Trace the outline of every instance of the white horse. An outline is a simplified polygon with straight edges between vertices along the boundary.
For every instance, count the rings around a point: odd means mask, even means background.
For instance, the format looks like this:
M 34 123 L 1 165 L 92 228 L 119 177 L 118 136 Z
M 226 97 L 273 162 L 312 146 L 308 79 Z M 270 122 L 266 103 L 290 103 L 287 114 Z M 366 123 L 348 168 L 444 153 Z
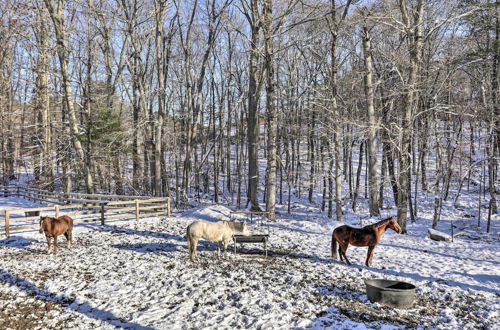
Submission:
M 187 226 L 187 236 L 186 234 L 190 259 L 193 260 L 193 257 L 197 258 L 197 245 L 200 238 L 217 243 L 217 253 L 220 257 L 220 242 L 223 242 L 224 246 L 224 254 L 226 254 L 227 246 L 230 240 L 235 232 L 240 232 L 245 236 L 250 236 L 246 223 L 231 221 L 220 221 L 216 222 L 200 221 L 196 221 Z

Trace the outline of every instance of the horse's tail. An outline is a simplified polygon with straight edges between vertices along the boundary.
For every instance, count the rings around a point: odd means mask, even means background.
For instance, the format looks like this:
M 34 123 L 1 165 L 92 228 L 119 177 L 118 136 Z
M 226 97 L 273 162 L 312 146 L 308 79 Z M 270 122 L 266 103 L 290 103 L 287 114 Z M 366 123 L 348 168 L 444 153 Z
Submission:
M 338 259 L 337 248 L 337 241 L 335 237 L 333 232 L 332 232 L 331 249 L 331 257 L 334 259 Z
M 190 243 L 190 226 L 188 226 L 186 230 L 186 235 L 184 236 L 187 240 L 188 249 L 189 249 Z
M 186 230 L 186 234 L 185 237 L 187 240 L 187 245 L 189 256 L 192 257 L 192 253 L 193 245 L 191 241 L 190 229 L 191 225 L 189 225 Z

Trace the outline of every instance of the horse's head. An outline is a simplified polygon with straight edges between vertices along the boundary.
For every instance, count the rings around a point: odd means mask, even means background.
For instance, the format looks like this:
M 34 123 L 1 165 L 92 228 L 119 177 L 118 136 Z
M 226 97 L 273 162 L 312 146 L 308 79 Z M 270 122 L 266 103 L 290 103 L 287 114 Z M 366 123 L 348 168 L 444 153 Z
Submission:
M 44 216 L 40 216 L 40 223 L 39 221 L 40 226 L 39 233 L 43 233 L 45 229 L 50 221 L 51 218 L 49 217 Z
M 242 230 L 242 235 L 246 236 L 250 236 L 251 234 L 246 223 L 243 223 Z
M 401 233 L 402 232 L 401 228 L 398 223 L 396 217 L 392 216 L 394 217 L 391 217 L 389 222 L 388 227 L 397 232 L 397 233 Z

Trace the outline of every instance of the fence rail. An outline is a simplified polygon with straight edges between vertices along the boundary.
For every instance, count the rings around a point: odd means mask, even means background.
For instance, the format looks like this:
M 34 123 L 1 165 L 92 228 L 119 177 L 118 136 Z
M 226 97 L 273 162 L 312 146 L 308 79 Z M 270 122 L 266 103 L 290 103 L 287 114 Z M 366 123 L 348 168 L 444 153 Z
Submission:
M 139 222 L 139 218 L 160 215 L 170 216 L 172 212 L 171 207 L 171 201 L 169 197 L 154 198 L 143 196 L 127 196 L 96 194 L 82 194 L 72 193 L 68 194 L 52 192 L 31 188 L 12 186 L 0 186 L 0 195 L 5 197 L 14 196 L 30 199 L 34 201 L 54 204 L 54 206 L 0 210 L 0 217 L 3 217 L 4 226 L 0 226 L 0 232 L 5 232 L 8 238 L 11 231 L 18 230 L 33 229 L 38 226 L 39 215 L 59 217 L 63 211 L 64 214 L 72 217 L 76 223 L 100 221 L 103 225 L 105 220 L 134 219 Z M 73 204 L 71 203 L 78 200 L 80 204 Z M 68 198 L 68 196 L 78 196 L 78 198 Z M 87 196 L 89 199 L 82 198 Z
M 59 204 L 61 205 L 75 203 L 95 203 L 113 201 L 120 201 L 141 200 L 150 199 L 150 196 L 138 196 L 118 195 L 96 194 L 72 193 L 52 192 L 33 188 L 18 186 L 0 186 L 0 196 L 6 197 L 11 196 L 16 196 L 39 202 L 43 202 L 53 204 Z

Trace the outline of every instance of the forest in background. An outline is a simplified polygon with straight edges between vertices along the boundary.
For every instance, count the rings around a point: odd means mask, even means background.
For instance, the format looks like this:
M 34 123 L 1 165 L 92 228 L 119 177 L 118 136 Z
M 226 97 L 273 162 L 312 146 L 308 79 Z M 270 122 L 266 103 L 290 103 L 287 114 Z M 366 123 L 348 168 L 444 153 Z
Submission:
M 0 183 L 6 185 L 26 177 L 23 183 L 50 190 L 171 196 L 177 206 L 202 197 L 254 210 L 267 209 L 274 218 L 276 203 L 289 206 L 292 198 L 303 198 L 342 222 L 344 209 L 366 201 L 372 217 L 388 206 L 397 206 L 398 220 L 405 231 L 407 218 L 415 217 L 416 191 L 433 193 L 435 204 L 434 226 L 438 222 L 443 201 L 459 197 L 461 190 L 481 192 L 493 213 L 497 213 L 496 197 L 500 140 L 499 75 L 499 0 L 347 0 L 343 1 L 287 0 L 1 0 L 0 13 Z

